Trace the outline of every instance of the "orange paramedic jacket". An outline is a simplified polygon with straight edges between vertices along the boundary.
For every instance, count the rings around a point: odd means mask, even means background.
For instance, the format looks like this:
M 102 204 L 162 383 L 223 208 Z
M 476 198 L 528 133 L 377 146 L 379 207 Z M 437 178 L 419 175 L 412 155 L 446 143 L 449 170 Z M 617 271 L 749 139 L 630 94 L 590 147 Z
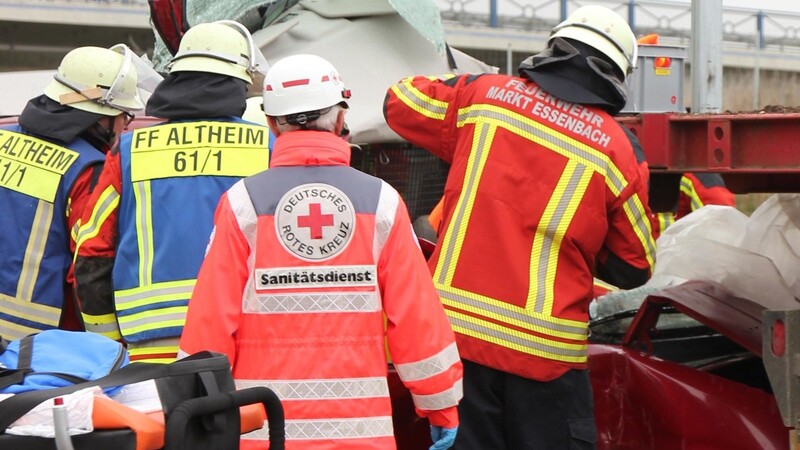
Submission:
M 467 360 L 536 380 L 552 380 L 572 368 L 586 368 L 588 304 L 592 297 L 595 265 L 611 264 L 639 274 L 639 284 L 645 282 L 653 264 L 654 247 L 645 196 L 647 187 L 640 174 L 629 138 L 614 118 L 600 109 L 558 100 L 524 78 L 487 74 L 446 78 L 416 77 L 405 79 L 388 90 L 383 112 L 390 127 L 406 140 L 433 153 L 452 165 L 444 192 L 443 218 L 436 250 L 429 261 L 435 284 L 457 338 L 460 354 Z
M 397 192 L 385 182 L 349 167 L 350 149 L 345 141 L 331 133 L 315 131 L 293 131 L 277 137 L 270 170 L 247 178 L 233 186 L 221 199 L 215 218 L 215 230 L 189 304 L 187 320 L 180 343 L 181 355 L 209 349 L 229 355 L 237 387 L 266 386 L 276 391 L 285 408 L 287 449 L 395 449 L 387 379 L 386 338 L 395 368 L 412 395 L 418 413 L 435 425 L 450 427 L 458 424 L 456 406 L 461 396 L 462 367 L 453 334 L 433 286 L 424 259 L 414 237 L 405 204 Z M 243 435 L 243 448 L 266 448 L 267 429 Z

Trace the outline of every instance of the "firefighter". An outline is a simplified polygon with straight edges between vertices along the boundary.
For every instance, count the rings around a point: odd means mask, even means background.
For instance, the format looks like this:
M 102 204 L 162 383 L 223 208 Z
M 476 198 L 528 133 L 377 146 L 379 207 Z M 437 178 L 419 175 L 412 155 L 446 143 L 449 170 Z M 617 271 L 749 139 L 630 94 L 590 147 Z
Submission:
M 170 362 L 175 359 L 188 303 L 213 224 L 213 211 L 222 193 L 243 177 L 268 168 L 268 129 L 240 119 L 245 110 L 247 85 L 253 82 L 258 53 L 246 28 L 236 22 L 220 21 L 193 26 L 184 35 L 167 77 L 157 87 L 147 103 L 147 115 L 166 119 L 166 123 L 142 128 L 123 134 L 118 147 L 109 152 L 103 171 L 81 225 L 75 269 L 77 295 L 86 328 L 127 343 L 131 361 Z
M 736 207 L 735 195 L 727 189 L 720 173 L 686 173 L 681 176 L 679 190 L 678 201 L 673 211 L 656 213 L 654 223 L 654 234 L 656 238 L 668 227 L 677 220 L 706 205 L 720 205 Z
M 327 61 L 316 55 L 293 55 L 276 62 L 267 73 L 263 100 L 269 126 L 277 137 L 270 170 L 239 181 L 222 197 L 215 216 L 215 229 L 192 296 L 185 329 L 180 342 L 181 355 L 204 350 L 223 352 L 231 359 L 237 387 L 266 386 L 277 392 L 285 408 L 287 449 L 394 449 L 384 334 L 397 372 L 411 393 L 418 413 L 430 420 L 435 449 L 449 449 L 457 429 L 462 370 L 454 338 L 416 242 L 404 201 L 388 183 L 351 168 L 349 144 L 341 137 L 350 94 L 335 68 Z M 266 428 L 243 436 L 243 448 L 267 448 Z
M 137 88 L 137 75 L 131 62 L 135 55 L 125 46 L 121 44 L 111 48 L 81 47 L 70 51 L 62 60 L 53 79 L 41 95 L 30 100 L 19 117 L 18 125 L 0 126 L 0 226 L 4 231 L 0 244 L 0 254 L 5 259 L 0 274 L 0 335 L 7 339 L 17 339 L 42 330 L 59 327 L 72 330 L 81 328 L 72 297 L 72 275 L 70 268 L 75 249 L 74 230 L 102 167 L 103 157 L 136 110 L 145 108 Z
M 632 287 L 643 284 L 652 272 L 654 248 L 646 199 L 647 184 L 637 163 L 631 136 L 612 118 L 626 103 L 624 82 L 637 60 L 636 40 L 626 21 L 607 7 L 582 6 L 552 30 L 546 49 L 520 63 L 519 76 L 488 74 L 406 78 L 388 89 L 383 111 L 390 127 L 409 142 L 426 149 L 452 165 L 444 189 L 443 216 L 437 247 L 429 262 L 433 280 L 456 336 L 464 367 L 464 398 L 459 407 L 461 426 L 453 449 L 561 449 L 596 448 L 592 393 L 587 368 L 587 315 L 595 274 L 614 284 Z

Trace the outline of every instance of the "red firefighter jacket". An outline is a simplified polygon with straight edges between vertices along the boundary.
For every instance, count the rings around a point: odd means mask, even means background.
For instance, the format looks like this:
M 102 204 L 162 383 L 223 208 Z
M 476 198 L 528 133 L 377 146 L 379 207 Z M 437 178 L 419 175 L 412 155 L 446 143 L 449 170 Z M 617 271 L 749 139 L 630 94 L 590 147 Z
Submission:
M 727 189 L 721 175 L 717 173 L 685 173 L 681 178 L 680 183 L 678 201 L 674 211 L 658 213 L 654 222 L 654 234 L 657 238 L 665 229 L 677 220 L 706 205 L 719 205 L 736 207 L 734 194 Z
M 628 135 L 612 117 L 600 109 L 558 100 L 523 78 L 487 74 L 462 76 L 441 80 L 434 77 L 407 78 L 389 89 L 384 106 L 386 121 L 402 137 L 452 164 L 444 193 L 444 213 L 436 250 L 429 261 L 433 279 L 457 337 L 460 355 L 471 361 L 533 379 L 552 380 L 571 368 L 586 368 L 587 314 L 596 263 L 625 267 L 644 283 L 653 264 L 654 246 L 645 198 L 647 186 L 641 177 Z
M 277 137 L 270 170 L 237 182 L 221 199 L 215 218 L 215 229 L 190 302 L 186 323 L 180 343 L 181 355 L 209 349 L 227 354 L 233 363 L 233 374 L 238 387 L 266 386 L 277 392 L 285 408 L 287 449 L 394 449 L 384 336 L 401 381 L 410 389 L 418 412 L 436 425 L 452 427 L 458 424 L 456 407 L 461 395 L 462 367 L 451 330 L 414 237 L 405 205 L 398 193 L 385 182 L 349 167 L 350 150 L 346 142 L 330 132 L 294 131 Z M 243 448 L 266 448 L 266 428 L 243 436 Z

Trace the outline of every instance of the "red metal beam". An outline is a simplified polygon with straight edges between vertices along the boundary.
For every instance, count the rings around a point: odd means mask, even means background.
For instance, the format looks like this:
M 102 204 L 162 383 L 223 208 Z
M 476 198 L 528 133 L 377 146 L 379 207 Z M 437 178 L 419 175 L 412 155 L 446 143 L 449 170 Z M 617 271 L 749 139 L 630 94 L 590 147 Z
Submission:
M 636 116 L 619 117 L 619 121 L 633 132 L 640 140 L 653 175 L 672 173 L 695 172 L 718 172 L 722 174 L 730 188 L 735 192 L 800 192 L 800 113 L 728 114 L 700 114 L 647 113 Z

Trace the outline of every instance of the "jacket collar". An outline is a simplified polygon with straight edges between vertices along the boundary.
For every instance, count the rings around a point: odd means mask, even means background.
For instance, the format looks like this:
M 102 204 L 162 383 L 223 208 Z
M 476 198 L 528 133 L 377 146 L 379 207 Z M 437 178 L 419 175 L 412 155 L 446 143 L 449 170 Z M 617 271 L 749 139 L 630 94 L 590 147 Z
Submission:
M 345 140 L 331 132 L 322 131 L 301 130 L 287 132 L 276 138 L 272 153 L 270 167 L 286 166 L 309 165 L 349 165 L 351 155 L 349 145 Z

